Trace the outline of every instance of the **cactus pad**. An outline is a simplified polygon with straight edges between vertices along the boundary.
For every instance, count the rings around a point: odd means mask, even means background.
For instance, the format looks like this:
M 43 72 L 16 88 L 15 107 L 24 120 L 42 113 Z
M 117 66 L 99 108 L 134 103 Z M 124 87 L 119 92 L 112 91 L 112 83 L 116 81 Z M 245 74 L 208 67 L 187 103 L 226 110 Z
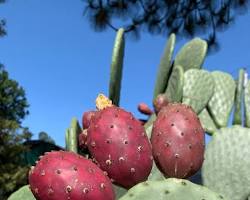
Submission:
M 192 69 L 190 69 L 184 73 L 184 81 L 183 94 L 183 98 L 182 102 L 192 107 L 196 113 L 200 113 L 206 106 L 210 98 L 212 97 L 214 89 L 214 82 L 213 78 L 210 73 L 204 70 Z
M 168 41 L 163 54 L 160 64 L 156 81 L 154 92 L 154 99 L 156 98 L 158 94 L 163 93 L 164 93 L 167 83 L 172 65 L 171 61 L 176 39 L 175 34 L 171 34 Z
M 73 152 L 78 153 L 78 137 L 81 132 L 81 129 L 79 124 L 77 118 L 73 117 L 71 121 L 70 128 L 69 127 L 66 131 L 65 140 L 66 138 L 66 148 L 68 151 L 72 151 Z
M 36 200 L 34 196 L 29 187 L 29 185 L 26 185 L 22 187 L 15 192 L 11 194 L 9 198 L 7 199 L 10 200 Z
M 109 99 L 111 99 L 114 105 L 119 106 L 120 96 L 121 85 L 122 75 L 123 65 L 124 51 L 125 45 L 124 32 L 124 28 L 123 30 L 122 28 L 118 30 L 115 41 L 113 51 L 111 66 L 110 78 L 109 87 Z
M 148 180 L 162 180 L 166 178 L 164 176 L 157 167 L 155 163 L 156 162 L 153 162 L 153 166 L 149 176 L 148 175 Z M 152 124 L 148 126 L 145 130 L 146 130 L 146 135 L 147 133 L 148 138 L 151 138 L 152 129 L 153 127 L 153 122 Z
M 215 85 L 214 89 L 214 93 L 208 103 L 208 108 L 211 114 L 211 115 L 215 122 L 217 126 L 222 127 L 226 127 L 229 119 L 232 108 L 234 103 L 234 99 L 236 86 L 235 82 L 230 74 L 218 71 L 215 71 L 210 74 L 213 76 Z
M 135 186 L 128 191 L 128 193 L 118 200 L 142 200 L 140 199 L 147 200 L 156 200 L 154 199 L 163 200 L 219 200 L 224 199 L 222 196 L 214 192 L 203 186 L 198 185 L 191 182 L 183 179 L 170 178 L 165 180 L 157 181 L 148 181 L 140 183 Z
M 250 128 L 250 80 L 248 80 L 248 81 L 245 88 L 244 97 L 245 117 L 245 125 Z
M 242 105 L 243 89 L 245 75 L 245 71 L 244 69 L 240 69 L 239 73 L 239 77 L 237 81 L 237 86 L 235 96 L 235 107 L 233 123 L 234 124 L 242 125 Z
M 154 114 L 156 113 L 152 114 L 144 125 L 145 130 L 146 129 L 152 125 L 156 118 L 156 114 Z M 150 132 L 150 134 L 151 134 L 151 133 Z
M 212 135 L 217 129 L 217 128 L 213 120 L 208 112 L 206 108 L 204 109 L 200 112 L 198 116 L 202 125 L 202 126 L 207 134 Z
M 202 177 L 204 185 L 216 192 L 223 194 L 232 200 L 246 200 L 250 193 L 250 159 L 249 161 L 250 153 L 249 145 L 250 143 L 250 128 L 245 128 L 238 125 L 228 128 L 222 128 L 213 135 L 212 139 L 207 146 L 205 153 L 205 158 L 202 169 Z
M 195 38 L 183 46 L 181 50 L 178 53 L 175 59 L 175 65 L 181 65 L 185 71 L 192 68 L 200 69 L 202 66 L 203 62 L 204 62 L 207 51 L 207 43 L 203 40 L 199 38 Z
M 182 66 L 176 66 L 174 67 L 168 82 L 167 88 L 165 93 L 170 102 L 180 102 L 182 99 L 183 88 L 184 78 L 184 71 Z
M 114 183 L 113 186 L 115 194 L 116 199 L 120 198 L 121 197 L 125 194 L 126 194 L 128 190 L 120 186 L 115 185 Z

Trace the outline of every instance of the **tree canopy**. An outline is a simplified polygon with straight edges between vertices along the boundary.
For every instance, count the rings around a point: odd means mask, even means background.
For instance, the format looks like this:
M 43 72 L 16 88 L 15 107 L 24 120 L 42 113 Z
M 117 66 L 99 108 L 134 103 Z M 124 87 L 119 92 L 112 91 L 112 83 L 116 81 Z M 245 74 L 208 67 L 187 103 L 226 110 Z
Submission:
M 162 34 L 164 35 L 172 33 L 183 36 L 192 37 L 199 34 L 203 35 L 210 45 L 217 43 L 216 36 L 217 32 L 226 28 L 232 23 L 237 15 L 243 13 L 247 10 L 248 0 L 87 0 L 85 4 L 84 16 L 88 16 L 91 26 L 97 31 L 102 31 L 108 28 L 115 30 L 121 27 L 125 28 L 125 32 L 130 33 L 138 37 L 141 31 L 147 31 L 152 34 Z
M 8 71 L 4 70 L 3 66 L 0 66 L 0 175 L 0 199 L 4 200 L 14 191 L 21 186 L 27 183 L 27 178 L 28 166 L 23 165 L 21 156 L 27 149 L 23 146 L 23 142 L 31 138 L 31 134 L 27 128 L 21 126 L 21 122 L 25 117 L 28 113 L 27 109 L 28 105 L 24 90 L 15 80 L 9 78 Z
M 0 19 L 0 37 L 1 37 L 5 35 L 6 35 L 5 25 L 6 23 L 4 19 Z M 0 0 L 0 4 L 5 2 L 5 0 Z

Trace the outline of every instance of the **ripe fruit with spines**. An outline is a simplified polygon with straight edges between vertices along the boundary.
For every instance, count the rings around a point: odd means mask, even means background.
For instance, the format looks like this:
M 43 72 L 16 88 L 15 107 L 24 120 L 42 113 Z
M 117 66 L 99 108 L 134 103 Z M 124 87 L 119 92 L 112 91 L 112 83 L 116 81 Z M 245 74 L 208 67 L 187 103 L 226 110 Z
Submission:
M 205 134 L 198 117 L 191 107 L 184 104 L 178 103 L 171 103 L 166 106 L 162 108 L 158 115 L 156 120 L 154 121 L 151 138 L 153 154 L 155 162 L 158 167 L 166 177 L 185 178 L 189 177 L 196 173 L 200 169 L 203 162 L 204 151 L 205 141 Z
M 77 154 L 72 152 L 62 151 L 56 151 L 47 153 L 37 162 L 36 166 L 31 168 L 29 175 L 29 182 L 31 190 L 35 197 L 40 200 L 48 200 L 46 199 L 54 200 L 77 200 L 81 199 L 86 200 L 115 200 L 115 195 L 113 189 L 112 184 L 109 178 L 105 176 L 102 170 L 89 160 Z
M 150 173 L 153 161 L 152 156 L 151 145 L 144 128 L 138 120 L 131 113 L 113 105 L 98 111 L 92 121 L 88 129 L 87 143 L 89 151 L 94 159 L 99 165 L 102 170 L 106 171 L 109 177 L 114 180 L 114 183 L 125 188 L 129 188 L 140 182 L 145 181 Z
M 87 111 L 83 113 L 82 120 L 82 125 L 83 129 L 87 129 L 89 127 L 90 123 L 91 120 L 94 115 L 95 115 L 96 111 Z

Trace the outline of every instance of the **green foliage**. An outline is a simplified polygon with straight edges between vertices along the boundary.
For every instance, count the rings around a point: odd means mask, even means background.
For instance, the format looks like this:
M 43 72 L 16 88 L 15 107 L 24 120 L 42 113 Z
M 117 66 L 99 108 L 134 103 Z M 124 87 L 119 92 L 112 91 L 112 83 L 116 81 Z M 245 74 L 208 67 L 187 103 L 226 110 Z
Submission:
M 237 14 L 243 14 L 242 10 L 247 10 L 248 1 L 244 0 L 234 0 L 226 1 L 222 0 L 212 1 L 191 1 L 175 0 L 173 1 L 161 0 L 95 0 L 90 0 L 86 1 L 82 1 L 85 3 L 85 9 L 84 14 L 95 31 L 102 31 L 110 28 L 116 31 L 118 29 L 115 24 L 123 24 L 125 31 L 132 34 L 132 36 L 139 38 L 140 32 L 147 31 L 154 35 L 166 35 L 166 33 L 175 33 L 182 37 L 188 36 L 188 38 L 193 37 L 202 33 L 206 35 L 209 44 L 217 44 L 216 35 L 217 32 L 232 24 Z
M 159 181 L 148 181 L 140 183 L 133 187 L 121 198 L 119 200 L 155 200 L 155 199 L 162 200 L 215 200 L 219 200 L 224 199 L 221 195 L 214 192 L 203 186 L 198 185 L 191 182 L 187 180 L 172 178 L 171 178 Z
M 3 69 L 0 68 L 0 118 L 7 120 L 14 121 L 20 124 L 22 119 L 28 114 L 27 107 L 28 109 L 28 105 L 24 89 L 18 85 L 17 81 L 16 81 L 9 78 L 8 72 Z
M 175 42 L 176 39 L 175 34 L 171 34 L 166 45 L 163 55 L 161 59 L 157 77 L 155 85 L 153 101 L 160 93 L 164 93 L 166 88 L 167 84 L 170 74 L 172 67 L 173 67 L 172 62 L 172 55 L 174 50 Z
M 214 82 L 213 78 L 208 71 L 195 69 L 188 69 L 184 74 L 184 78 L 183 97 L 182 102 L 192 107 L 196 113 L 200 113 L 206 106 L 211 97 L 212 97 L 214 89 Z
M 250 152 L 249 146 L 250 142 L 250 129 L 242 127 L 243 126 L 235 125 L 237 126 L 222 128 L 215 133 L 206 148 L 205 154 L 205 158 L 202 169 L 202 176 L 204 185 L 213 190 L 220 193 L 225 195 L 228 199 L 235 200 L 246 200 L 250 193 L 250 160 L 249 162 Z
M 36 200 L 34 196 L 29 187 L 29 185 L 26 185 L 22 187 L 12 194 L 11 195 L 8 199 L 9 200 Z
M 4 37 L 2 36 L 6 35 L 5 24 L 6 26 L 6 21 L 4 19 L 0 19 L 0 37 Z M 0 4 L 3 3 L 5 3 L 5 0 L 0 0 Z
M 122 28 L 118 30 L 115 41 L 113 51 L 112 59 L 110 76 L 109 91 L 109 99 L 111 99 L 113 104 L 119 106 L 120 96 L 121 87 L 122 75 L 123 63 L 124 53 L 125 43 L 124 32 L 124 28 L 123 30 Z
M 39 135 L 39 140 L 53 144 L 55 144 L 55 141 L 45 132 L 40 132 Z
M 23 128 L 20 124 L 22 119 L 28 114 L 27 110 L 28 104 L 25 95 L 24 89 L 14 80 L 10 79 L 7 72 L 1 66 L 0 71 L 0 175 L 0 199 L 4 200 L 8 197 L 10 193 L 14 191 L 21 186 L 27 183 L 27 177 L 28 167 L 23 164 L 21 155 L 27 150 L 22 144 L 26 140 L 30 139 L 31 135 L 27 128 Z

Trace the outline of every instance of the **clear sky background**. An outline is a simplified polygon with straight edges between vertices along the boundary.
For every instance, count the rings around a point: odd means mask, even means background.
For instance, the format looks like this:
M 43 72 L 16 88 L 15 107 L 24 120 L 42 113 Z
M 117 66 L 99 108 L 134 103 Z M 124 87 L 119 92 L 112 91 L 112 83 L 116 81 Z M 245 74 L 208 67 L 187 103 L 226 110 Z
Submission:
M 19 1 L 9 0 L 4 4 L 0 4 L 0 18 L 6 18 L 8 35 L 0 40 L 0 62 L 4 64 L 12 79 L 16 79 L 25 90 L 27 98 L 30 105 L 29 109 L 30 113 L 23 122 L 23 125 L 29 127 L 34 134 L 33 138 L 37 139 L 39 131 L 46 131 L 59 145 L 64 146 L 64 132 L 69 125 L 72 117 L 77 117 L 80 121 L 84 111 L 95 109 L 95 97 L 101 92 L 107 95 L 109 82 L 110 65 L 115 32 L 110 30 L 98 34 L 92 30 L 87 19 L 83 17 L 84 3 L 80 0 L 73 1 L 67 0 L 31 0 Z M 151 106 L 154 86 L 159 63 L 167 38 L 160 36 L 154 36 L 144 33 L 139 41 L 133 41 L 127 37 L 120 106 L 134 113 L 136 117 L 143 117 L 137 110 L 138 102 L 144 102 Z M 240 67 L 246 67 L 250 72 L 250 13 L 237 17 L 236 23 L 230 27 L 227 31 L 219 33 L 218 37 L 221 47 L 220 51 L 207 57 L 203 68 L 209 71 L 220 70 L 227 72 L 236 78 Z M 187 40 L 177 37 L 176 53 Z

